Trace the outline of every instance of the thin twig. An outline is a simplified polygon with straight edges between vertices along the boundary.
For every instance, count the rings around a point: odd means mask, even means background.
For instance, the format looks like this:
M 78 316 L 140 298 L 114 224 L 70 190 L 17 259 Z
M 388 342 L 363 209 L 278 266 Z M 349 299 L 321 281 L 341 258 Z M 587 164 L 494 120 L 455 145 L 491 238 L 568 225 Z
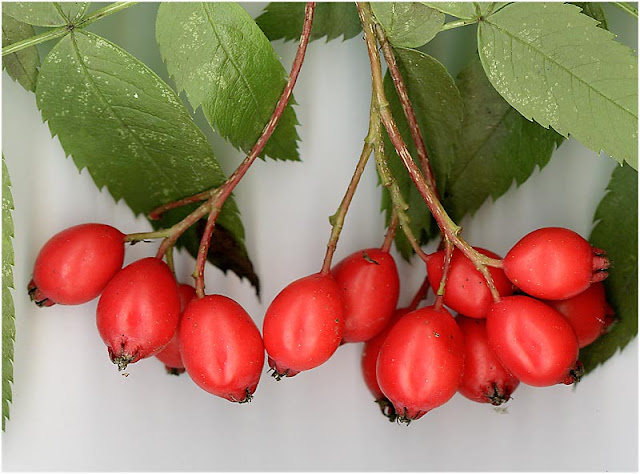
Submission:
M 305 17 L 303 28 L 298 47 L 291 69 L 288 81 L 274 110 L 269 121 L 251 151 L 239 166 L 223 185 L 216 189 L 207 202 L 199 207 L 208 209 L 209 215 L 205 229 L 201 240 L 194 274 L 196 281 L 196 291 L 199 297 L 204 296 L 204 267 L 215 223 L 224 203 L 261 152 L 274 131 L 289 101 L 303 63 L 310 36 L 316 2 L 307 2 L 305 10 Z M 170 240 L 178 238 L 172 236 L 160 245 L 161 250 Z

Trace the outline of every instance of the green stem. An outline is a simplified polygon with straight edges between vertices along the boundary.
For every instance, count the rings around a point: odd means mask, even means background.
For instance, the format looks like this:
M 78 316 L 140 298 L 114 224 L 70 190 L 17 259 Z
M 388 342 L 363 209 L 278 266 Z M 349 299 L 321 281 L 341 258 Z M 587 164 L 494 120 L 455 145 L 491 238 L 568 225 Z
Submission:
M 632 16 L 636 18 L 638 18 L 638 10 L 629 4 L 625 2 L 612 2 L 614 3 L 612 4 L 621 9 Z
M 459 19 L 461 20 L 457 20 L 446 23 L 441 27 L 440 31 L 444 31 L 477 23 L 478 19 Z
M 134 5 L 139 2 L 117 2 L 96 11 L 80 20 L 75 24 L 71 24 L 58 27 L 52 29 L 35 36 L 19 41 L 2 48 L 2 57 L 36 45 L 42 43 L 64 36 L 77 28 L 83 28 L 96 21 L 102 18 L 127 8 Z

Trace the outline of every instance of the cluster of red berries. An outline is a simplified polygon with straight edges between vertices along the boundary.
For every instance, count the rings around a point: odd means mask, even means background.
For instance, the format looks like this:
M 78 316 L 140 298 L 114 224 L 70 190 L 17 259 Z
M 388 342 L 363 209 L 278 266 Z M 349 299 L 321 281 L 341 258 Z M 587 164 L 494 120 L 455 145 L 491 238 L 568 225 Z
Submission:
M 362 354 L 362 370 L 365 382 L 386 416 L 393 420 L 408 422 L 445 403 L 458 391 L 472 400 L 497 405 L 507 401 L 520 382 L 535 386 L 573 383 L 582 373 L 577 351 L 604 333 L 612 321 L 612 310 L 606 302 L 602 283 L 609 263 L 603 251 L 595 248 L 575 232 L 560 228 L 544 228 L 528 234 L 511 249 L 503 261 L 503 266 L 489 269 L 500 299 L 495 301 L 483 276 L 471 261 L 456 249 L 451 258 L 443 303 L 458 314 L 455 319 L 447 309 L 433 305 L 413 310 L 406 308 L 396 309 L 399 291 L 399 279 L 395 263 L 389 253 L 379 249 L 366 249 L 350 255 L 326 274 L 318 273 L 293 282 L 277 295 L 265 314 L 263 333 L 269 364 L 277 377 L 291 376 L 322 364 L 345 342 L 365 342 Z M 439 251 L 427 256 L 427 273 L 431 287 L 437 292 L 443 273 L 445 252 Z M 488 257 L 499 259 L 498 255 L 483 249 L 475 249 Z
M 500 266 L 489 268 L 499 298 L 498 302 L 475 265 L 457 249 L 452 253 L 442 303 L 459 314 L 454 318 L 445 307 L 432 305 L 418 309 L 397 309 L 400 282 L 396 264 L 388 251 L 372 248 L 353 253 L 330 269 L 296 280 L 281 291 L 270 304 L 264 318 L 262 334 L 241 305 L 222 295 L 197 296 L 193 287 L 178 283 L 167 264 L 155 257 L 144 258 L 123 267 L 126 236 L 112 226 L 85 223 L 68 229 L 52 237 L 38 254 L 29 288 L 30 297 L 39 305 L 80 304 L 100 296 L 97 308 L 97 327 L 112 360 L 121 370 L 140 359 L 156 356 L 174 373 L 185 371 L 204 390 L 234 402 L 250 401 L 263 371 L 265 351 L 275 378 L 289 377 L 318 366 L 328 360 L 342 343 L 363 342 L 362 369 L 366 384 L 389 418 L 408 422 L 445 403 L 458 391 L 472 400 L 497 404 L 507 401 L 520 382 L 538 387 L 573 382 L 579 375 L 578 350 L 604 333 L 612 320 L 611 308 L 607 305 L 602 285 L 609 263 L 603 251 L 594 248 L 575 232 L 560 228 L 545 228 L 528 234 L 510 250 Z M 445 251 L 439 251 L 427 256 L 427 273 L 431 287 L 437 292 L 444 269 Z M 475 250 L 496 260 L 500 257 L 482 248 Z
M 90 223 L 72 227 L 57 234 L 44 245 L 35 262 L 33 276 L 28 288 L 31 299 L 41 306 L 81 304 L 89 301 L 100 295 L 96 313 L 97 326 L 112 361 L 122 370 L 129 364 L 156 355 L 172 373 L 187 372 L 195 383 L 208 392 L 235 402 L 249 401 L 257 386 L 264 366 L 264 348 L 260 332 L 251 318 L 238 303 L 222 295 L 210 295 L 196 299 L 196 290 L 191 286 L 177 283 L 168 265 L 159 259 L 151 257 L 140 259 L 122 268 L 124 260 L 125 235 L 108 225 Z

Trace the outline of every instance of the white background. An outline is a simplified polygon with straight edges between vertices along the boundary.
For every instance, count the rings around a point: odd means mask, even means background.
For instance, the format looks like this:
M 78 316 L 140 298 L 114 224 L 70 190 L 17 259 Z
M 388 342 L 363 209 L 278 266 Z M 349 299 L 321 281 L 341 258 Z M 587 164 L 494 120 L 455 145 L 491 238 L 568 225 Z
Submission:
M 265 371 L 252 403 L 239 406 L 213 396 L 196 387 L 187 376 L 167 376 L 159 360 L 145 360 L 128 367 L 129 377 L 123 377 L 109 359 L 94 322 L 96 300 L 81 306 L 40 308 L 30 303 L 25 290 L 37 252 L 49 237 L 68 226 L 89 221 L 108 223 L 127 233 L 151 229 L 142 217 L 136 218 L 122 202 L 116 204 L 106 190 L 98 191 L 86 170 L 79 172 L 41 121 L 33 96 L 3 74 L 2 147 L 13 184 L 16 264 L 15 269 L 16 341 L 11 419 L 3 436 L 3 470 L 111 471 L 282 470 L 422 470 L 638 470 L 638 375 L 637 340 L 582 381 L 578 387 L 519 388 L 504 409 L 477 404 L 459 395 L 408 427 L 387 422 L 380 414 L 362 380 L 359 364 L 361 344 L 342 346 L 324 366 L 277 383 Z M 206 273 L 207 290 L 236 298 L 260 325 L 268 303 L 290 281 L 319 270 L 330 230 L 327 217 L 335 212 L 350 179 L 366 132 L 370 90 L 365 44 L 359 36 L 349 41 L 312 42 L 295 92 L 301 139 L 301 163 L 257 162 L 235 192 L 246 229 L 248 250 L 263 284 L 261 301 L 247 283 L 209 266 Z M 464 237 L 471 243 L 503 254 L 523 235 L 539 226 L 566 226 L 588 237 L 594 212 L 616 163 L 569 140 L 560 147 L 549 165 L 493 203 L 486 203 L 473 218 L 464 221 Z M 360 248 L 381 245 L 383 230 L 375 172 L 370 162 L 354 200 L 335 256 L 337 260 Z M 402 286 L 400 304 L 407 304 L 422 281 L 424 269 L 418 258 L 407 264 L 398 257 Z M 218 139 L 213 146 L 228 173 L 243 157 Z M 127 250 L 126 263 L 155 253 L 156 244 L 141 244 Z M 295 43 L 274 43 L 288 70 L 295 51 Z M 190 256 L 179 254 L 178 272 L 186 282 L 194 261 Z M 253 15 L 260 11 L 260 6 L 246 5 Z

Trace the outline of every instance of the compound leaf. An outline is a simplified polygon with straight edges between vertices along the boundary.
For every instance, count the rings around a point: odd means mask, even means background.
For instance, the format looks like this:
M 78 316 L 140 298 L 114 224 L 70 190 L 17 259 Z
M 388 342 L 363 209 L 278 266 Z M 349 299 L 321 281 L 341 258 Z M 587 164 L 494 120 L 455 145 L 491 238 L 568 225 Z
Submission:
M 16 330 L 15 325 L 15 309 L 10 289 L 14 288 L 13 272 L 14 256 L 12 240 L 14 236 L 14 228 L 11 212 L 14 208 L 13 199 L 10 189 L 10 178 L 3 154 L 2 156 L 2 430 L 5 431 L 5 424 L 9 417 L 9 405 L 12 401 L 13 366 L 14 354 L 14 346 Z
M 371 6 L 376 17 L 382 26 L 391 45 L 410 48 L 422 46 L 434 38 L 441 28 L 445 19 L 445 15 L 439 11 L 419 3 L 409 2 L 372 2 Z
M 2 7 L 3 12 L 19 21 L 32 25 L 47 27 L 62 26 L 74 23 L 83 17 L 89 5 L 89 2 L 5 2 Z
M 499 95 L 488 81 L 477 56 L 459 75 L 457 83 L 464 102 L 464 116 L 463 129 L 460 140 L 457 144 L 455 156 L 447 182 L 444 204 L 451 217 L 458 223 L 468 213 L 473 214 L 490 195 L 495 200 L 509 189 L 514 179 L 519 186 L 533 173 L 536 166 L 542 168 L 548 163 L 554 150 L 563 140 L 561 136 L 552 130 L 546 129 L 522 116 Z
M 620 162 L 626 161 L 635 169 L 637 165 L 637 60 L 631 49 L 615 41 L 613 34 L 597 26 L 597 21 L 582 13 L 577 6 L 561 3 L 527 3 L 511 3 L 480 22 L 478 30 L 478 47 L 483 66 L 491 83 L 504 98 L 525 117 L 533 119 L 546 128 L 550 126 L 566 137 L 570 135 L 597 153 L 603 150 Z
M 161 3 L 158 12 L 156 26 L 157 41 L 165 63 L 179 90 L 184 90 L 193 108 L 201 107 L 211 126 L 235 146 L 247 152 L 252 148 L 267 123 L 286 84 L 286 73 L 269 41 L 244 9 L 236 3 L 224 2 L 200 3 L 176 3 Z M 262 155 L 277 159 L 298 160 L 297 142 L 299 138 L 296 129 L 297 119 L 290 102 L 285 111 L 276 129 L 267 144 Z
M 310 39 L 314 40 L 324 37 L 328 41 L 342 36 L 344 40 L 350 39 L 361 32 L 361 25 L 355 4 L 351 2 L 318 2 L 316 6 Z M 282 39 L 286 41 L 293 40 L 298 40 L 302 32 L 305 13 L 305 2 L 272 2 L 267 5 L 264 11 L 255 21 L 270 41 Z
M 36 85 L 38 70 L 40 63 L 38 52 L 36 46 L 32 46 L 17 52 L 2 57 L 2 65 L 12 79 L 15 80 L 27 90 L 34 92 Z M 21 22 L 3 13 L 2 16 L 2 45 L 3 47 L 24 39 L 29 38 L 35 35 L 34 29 L 31 25 Z
M 416 115 L 434 173 L 438 189 L 442 193 L 446 191 L 446 180 L 455 151 L 455 144 L 459 139 L 463 117 L 463 105 L 461 97 L 453 79 L 442 64 L 427 54 L 412 49 L 394 48 L 395 55 Z M 414 235 L 421 243 L 425 243 L 438 234 L 437 228 L 425 203 L 405 169 L 389 140 L 385 137 L 385 148 L 390 156 L 389 167 L 398 184 L 409 209 L 407 213 L 411 221 L 410 226 Z M 413 157 L 417 160 L 417 153 L 413 145 L 408 124 L 404 116 L 400 102 L 389 74 L 386 75 L 384 86 L 394 118 Z M 408 259 L 413 251 L 402 231 L 396 234 L 396 245 L 403 257 Z M 385 190 L 383 194 L 383 206 L 389 219 L 392 207 L 390 198 Z
M 145 214 L 155 207 L 220 185 L 226 179 L 206 139 L 175 92 L 145 65 L 125 51 L 97 35 L 77 29 L 62 39 L 43 61 L 36 91 L 37 104 L 53 135 L 57 135 L 66 153 L 72 156 L 79 170 L 87 167 L 98 188 L 106 187 L 116 200 L 123 199 L 136 214 Z M 226 203 L 217 223 L 232 233 L 239 246 L 244 250 L 244 233 L 235 203 L 231 198 Z M 171 213 L 153 225 L 166 227 L 177 221 L 183 209 Z
M 619 350 L 623 349 L 637 334 L 638 330 L 638 193 L 637 172 L 627 165 L 615 169 L 607 189 L 608 191 L 597 208 L 594 219 L 596 223 L 589 240 L 592 245 L 606 251 L 612 263 L 608 278 L 604 282 L 608 300 L 615 312 L 616 321 L 609 332 L 581 350 L 580 359 L 588 372 L 611 357 Z

